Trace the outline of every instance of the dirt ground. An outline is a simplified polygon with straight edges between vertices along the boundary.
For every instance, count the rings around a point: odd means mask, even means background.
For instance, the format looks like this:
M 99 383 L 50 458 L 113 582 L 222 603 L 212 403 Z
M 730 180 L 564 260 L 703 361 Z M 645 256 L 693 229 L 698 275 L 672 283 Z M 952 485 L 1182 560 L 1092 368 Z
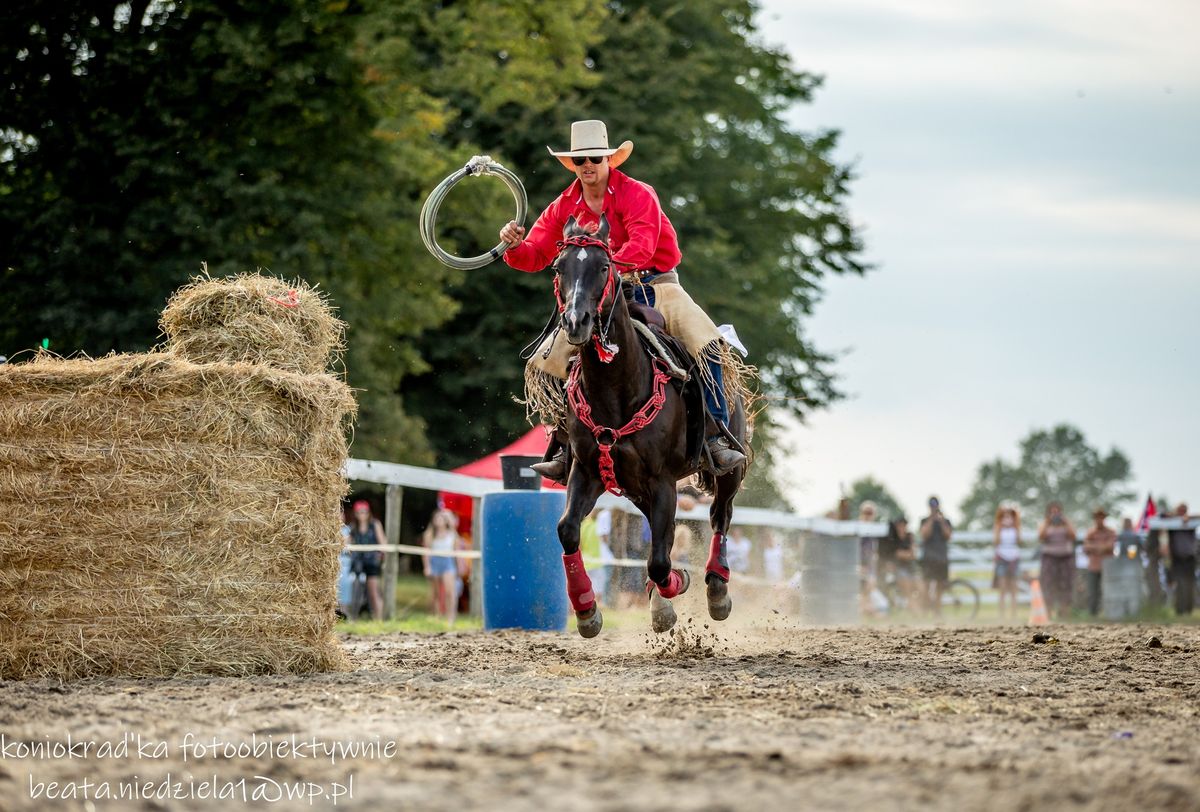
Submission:
M 1045 808 L 1194 810 L 1200 807 L 1200 692 L 1197 674 L 1200 626 L 1050 626 L 1051 641 L 1035 644 L 1027 627 L 806 629 L 771 620 L 741 630 L 683 616 L 676 631 L 660 637 L 633 630 L 606 631 L 598 638 L 518 632 L 395 635 L 347 640 L 356 671 L 309 677 L 0 684 L 0 809 L 87 809 L 79 782 L 158 781 L 149 791 L 187 794 L 208 778 L 218 787 L 246 777 L 240 791 L 270 799 L 294 781 L 314 799 L 274 804 L 276 808 L 324 808 L 334 805 L 364 809 L 964 809 L 1019 810 Z M 296 759 L 283 752 L 211 758 L 186 745 L 193 740 L 242 743 L 290 741 L 292 734 L 303 741 L 396 742 L 390 757 Z M 141 734 L 143 752 L 111 757 L 19 756 L 12 743 L 65 742 L 68 733 L 77 747 Z M 96 809 L 237 809 L 241 794 L 232 802 L 160 799 L 94 803 Z M 161 789 L 169 771 L 174 789 Z M 75 800 L 47 799 L 74 792 Z

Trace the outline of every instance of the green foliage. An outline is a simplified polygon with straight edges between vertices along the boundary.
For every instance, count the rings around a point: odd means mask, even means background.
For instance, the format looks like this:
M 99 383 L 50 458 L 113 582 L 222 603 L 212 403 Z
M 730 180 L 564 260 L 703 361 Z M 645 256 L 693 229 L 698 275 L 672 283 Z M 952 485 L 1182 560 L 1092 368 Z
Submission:
M 350 326 L 349 383 L 362 390 L 357 452 L 432 460 L 419 422 L 405 415 L 394 393 L 403 375 L 421 367 L 411 337 L 452 313 L 453 303 L 442 293 L 443 270 L 423 253 L 410 225 L 415 215 L 416 180 L 398 175 L 404 151 L 375 133 L 378 114 L 353 51 L 358 20 L 345 3 L 192 0 L 176 3 L 50 2 L 5 5 L 0 83 L 7 90 L 0 123 L 11 150 L 2 164 L 4 252 L 4 313 L 0 314 L 0 345 L 11 353 L 49 335 L 57 352 L 138 351 L 155 343 L 157 315 L 169 293 L 207 262 L 213 274 L 259 269 L 299 277 L 328 288 Z
M 535 336 L 550 313 L 550 276 L 518 273 L 499 263 L 465 275 L 441 267 L 422 249 L 416 227 L 419 207 L 434 184 L 473 154 L 489 152 L 524 178 L 535 213 L 572 180 L 544 148 L 565 143 L 572 119 L 606 118 L 613 139 L 637 142 L 628 172 L 656 186 L 681 236 L 687 289 L 718 320 L 736 323 L 769 387 L 801 415 L 837 398 L 830 358 L 812 345 L 800 329 L 827 273 L 862 272 L 859 241 L 844 212 L 849 171 L 831 162 L 834 133 L 797 134 L 783 120 L 791 106 L 808 101 L 819 80 L 794 69 L 782 52 L 763 46 L 753 25 L 753 1 L 464 0 L 450 4 L 355 0 L 180 0 L 171 3 L 26 0 L 0 6 L 0 241 L 0 353 L 11 355 L 48 337 L 57 352 L 138 351 L 155 344 L 157 316 L 167 296 L 206 261 L 214 274 L 260 268 L 325 286 L 349 324 L 346 375 L 361 399 L 354 454 L 420 463 L 456 464 L 523 433 L 520 347 Z M 471 180 L 455 191 L 440 213 L 440 240 L 448 250 L 476 254 L 492 245 L 513 204 L 501 183 Z M 767 477 L 761 484 L 766 498 L 777 491 Z
M 878 509 L 878 520 L 883 521 L 894 520 L 906 515 L 896 499 L 883 483 L 869 475 L 852 482 L 846 496 L 850 504 L 852 519 L 857 519 L 863 502 L 868 501 L 873 501 Z M 916 517 L 907 517 L 911 523 L 915 525 Z
M 837 398 L 830 360 L 805 338 L 800 324 L 818 299 L 821 278 L 828 273 L 861 272 L 860 244 L 843 211 L 849 172 L 831 161 L 834 133 L 795 134 L 783 120 L 786 109 L 808 100 L 818 81 L 794 69 L 783 53 L 762 46 L 752 23 L 754 4 L 700 0 L 686 4 L 654 0 L 605 4 L 580 3 L 569 12 L 571 41 L 588 48 L 561 63 L 567 83 L 497 105 L 486 90 L 464 85 L 453 99 L 461 117 L 445 136 L 458 143 L 483 143 L 524 179 L 535 213 L 574 179 L 544 149 L 566 144 L 571 120 L 594 117 L 606 120 L 612 144 L 631 138 L 636 150 L 622 169 L 655 187 L 679 233 L 684 259 L 680 274 L 691 295 L 719 321 L 736 324 L 772 392 L 784 396 L 792 411 L 800 416 Z M 522 410 L 511 401 L 522 385 L 520 348 L 536 335 L 552 312 L 549 274 L 520 274 L 499 263 L 464 276 L 449 292 L 463 306 L 456 321 L 423 337 L 422 352 L 431 364 L 430 374 L 405 382 L 406 400 L 431 422 L 447 428 L 432 438 L 447 464 L 457 464 L 526 430 Z M 492 245 L 506 210 L 478 243 L 460 243 L 473 254 Z
M 1094 508 L 1103 507 L 1114 516 L 1135 494 L 1126 487 L 1132 474 L 1129 459 L 1115 447 L 1104 454 L 1089 446 L 1081 430 L 1066 424 L 1060 424 L 1048 430 L 1034 430 L 1019 442 L 1019 460 L 1014 464 L 1000 458 L 984 463 L 979 467 L 973 487 L 961 507 L 964 525 L 977 528 L 991 527 L 997 506 L 1004 500 L 1015 501 L 1020 507 L 1024 523 L 1031 524 L 1039 520 L 1049 502 L 1057 500 L 1063 504 L 1065 514 L 1079 525 L 1087 525 Z
M 751 440 L 754 461 L 743 483 L 739 500 L 741 504 L 781 510 L 791 510 L 791 505 L 780 489 L 775 473 L 779 464 L 786 462 L 783 451 L 776 439 L 783 429 L 771 417 L 769 411 L 758 415 Z

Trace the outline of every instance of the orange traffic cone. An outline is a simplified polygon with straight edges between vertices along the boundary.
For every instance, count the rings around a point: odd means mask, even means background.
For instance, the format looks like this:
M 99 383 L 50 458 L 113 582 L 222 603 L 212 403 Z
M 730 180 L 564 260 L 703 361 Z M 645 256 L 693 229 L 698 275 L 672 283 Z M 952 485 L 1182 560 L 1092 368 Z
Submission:
M 1049 620 L 1039 580 L 1035 578 L 1031 582 L 1030 586 L 1031 598 L 1031 608 L 1029 621 L 1029 625 L 1044 625 L 1048 624 Z

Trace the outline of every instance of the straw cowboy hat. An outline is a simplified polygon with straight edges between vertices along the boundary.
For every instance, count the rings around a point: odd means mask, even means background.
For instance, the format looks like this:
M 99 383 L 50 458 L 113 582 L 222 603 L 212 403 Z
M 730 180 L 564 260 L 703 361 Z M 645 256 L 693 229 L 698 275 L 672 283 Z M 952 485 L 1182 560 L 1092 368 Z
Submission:
M 573 172 L 575 168 L 570 158 L 583 157 L 608 156 L 610 168 L 616 168 L 628 158 L 633 149 L 633 142 L 626 140 L 617 148 L 609 148 L 606 125 L 600 120 L 573 121 L 571 128 L 571 148 L 567 151 L 555 151 L 547 146 L 548 151 L 559 160 L 566 169 Z

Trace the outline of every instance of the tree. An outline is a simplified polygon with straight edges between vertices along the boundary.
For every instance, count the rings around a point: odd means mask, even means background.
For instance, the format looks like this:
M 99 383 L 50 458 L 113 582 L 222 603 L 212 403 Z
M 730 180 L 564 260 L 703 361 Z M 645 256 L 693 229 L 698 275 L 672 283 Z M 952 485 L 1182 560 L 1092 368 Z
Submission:
M 828 273 L 863 273 L 860 241 L 844 210 L 850 171 L 831 160 L 837 133 L 797 134 L 783 118 L 792 105 L 809 101 L 820 80 L 792 67 L 784 53 L 761 44 L 753 20 L 754 2 L 634 0 L 609 4 L 586 3 L 573 20 L 598 20 L 597 28 L 572 31 L 573 40 L 588 46 L 576 65 L 564 56 L 562 65 L 587 68 L 564 87 L 539 86 L 537 93 L 495 100 L 487 86 L 459 86 L 452 100 L 458 123 L 447 128 L 447 140 L 485 145 L 525 179 L 534 215 L 572 180 L 544 148 L 564 143 L 573 118 L 605 118 L 613 140 L 634 139 L 636 149 L 624 169 L 655 186 L 680 235 L 684 259 L 681 275 L 691 295 L 720 322 L 734 322 L 781 406 L 800 416 L 837 398 L 831 359 L 806 339 L 801 324 L 819 297 L 821 279 Z M 456 280 L 448 292 L 462 305 L 456 322 L 424 335 L 421 353 L 430 360 L 430 373 L 404 383 L 406 401 L 432 424 L 455 427 L 431 438 L 446 463 L 457 463 L 525 430 L 523 410 L 512 402 L 522 383 L 520 348 L 536 335 L 552 312 L 549 274 L 521 274 L 497 263 Z M 501 71 L 512 45 L 478 50 L 471 59 Z M 478 245 L 462 244 L 476 253 L 495 242 L 494 232 Z M 550 33 L 553 20 L 528 36 L 538 41 Z
M 852 482 L 846 496 L 850 501 L 852 519 L 857 519 L 863 502 L 868 501 L 873 501 L 878 509 L 878 516 L 881 521 L 898 519 L 905 516 L 904 512 L 895 498 L 883 483 L 869 475 Z
M 542 117 L 565 96 L 598 81 L 585 63 L 587 50 L 604 21 L 601 8 L 591 0 L 561 2 L 468 0 L 452 4 L 399 4 L 385 0 L 369 0 L 360 27 L 360 48 L 372 74 L 379 77 L 373 88 L 380 109 L 410 126 L 397 129 L 388 118 L 380 126 L 404 141 L 432 146 L 437 158 L 405 162 L 422 180 L 408 188 L 417 207 L 438 182 L 474 154 L 488 153 L 516 171 L 537 201 L 538 175 L 512 153 L 496 130 L 517 130 Z M 454 467 L 528 431 L 522 407 L 514 401 L 522 382 L 521 346 L 534 337 L 549 313 L 544 279 L 527 276 L 498 263 L 478 271 L 446 275 L 444 289 L 457 315 L 441 329 L 427 332 L 418 347 L 422 374 L 404 380 L 398 394 L 431 427 L 429 435 L 442 465 Z M 513 200 L 501 183 L 470 179 L 454 190 L 438 214 L 439 243 L 463 255 L 481 253 L 496 244 L 498 227 L 513 216 Z M 409 222 L 415 237 L 416 210 Z
M 397 3 L 390 0 L 136 0 L 18 0 L 0 6 L 0 88 L 0 352 L 9 355 L 49 337 L 59 353 L 147 349 L 156 341 L 155 321 L 167 295 L 207 261 L 214 274 L 262 268 L 325 286 L 349 325 L 346 372 L 361 401 L 353 451 L 358 455 L 453 466 L 524 431 L 519 351 L 550 315 L 550 278 L 497 265 L 464 275 L 441 267 L 423 250 L 416 228 L 419 207 L 436 182 L 476 153 L 488 152 L 523 176 L 535 213 L 571 180 L 544 148 L 565 141 L 571 119 L 607 118 L 614 137 L 637 140 L 629 170 L 657 187 L 682 237 L 686 286 L 717 320 L 736 323 L 777 402 L 800 416 L 837 398 L 832 362 L 801 330 L 827 273 L 861 273 L 860 242 L 844 210 L 850 171 L 831 160 L 836 133 L 795 133 L 783 118 L 792 105 L 808 101 L 820 82 L 759 41 L 752 1 L 459 0 L 453 3 Z M 491 247 L 513 204 L 500 183 L 471 181 L 445 203 L 439 221 L 442 245 L 466 255 Z
M 468 145 L 444 141 L 458 81 L 490 94 L 528 90 L 535 78 L 553 89 L 558 76 L 533 48 L 514 48 L 510 72 L 488 78 L 473 63 L 477 35 L 490 55 L 502 37 L 523 38 L 510 25 L 518 12 L 485 14 L 483 2 L 468 21 L 464 2 L 443 9 L 428 4 L 300 0 L 182 0 L 174 3 L 25 1 L 0 5 L 0 85 L 6 92 L 0 114 L 0 352 L 10 356 L 47 338 L 59 353 L 146 350 L 155 343 L 157 316 L 168 295 L 206 262 L 214 274 L 257 269 L 304 278 L 327 289 L 349 327 L 345 369 L 361 404 L 353 451 L 360 456 L 433 463 L 424 422 L 407 412 L 400 387 L 404 376 L 429 369 L 413 338 L 454 316 L 458 304 L 445 290 L 454 275 L 424 252 L 414 223 L 427 190 L 474 151 Z M 457 238 L 482 240 L 502 211 L 500 190 L 487 189 L 479 207 L 447 206 L 443 219 Z M 432 64 L 427 58 L 431 41 L 455 58 Z M 562 16 L 581 10 L 563 3 Z
M 1114 448 L 1103 454 L 1089 445 L 1080 429 L 1061 423 L 1048 430 L 1034 430 L 1019 442 L 1019 459 L 1015 464 L 999 458 L 984 463 L 979 467 L 973 487 L 961 507 L 964 525 L 978 528 L 991 526 L 996 508 L 1002 501 L 1011 500 L 1018 504 L 1027 524 L 1043 515 L 1046 505 L 1055 500 L 1063 504 L 1065 514 L 1081 525 L 1088 523 L 1093 510 L 1099 506 L 1114 514 L 1135 495 L 1126 486 L 1131 477 L 1130 461 L 1122 452 Z
M 377 112 L 353 53 L 357 18 L 341 3 L 276 0 L 198 0 L 164 3 L 136 2 L 25 2 L 5 5 L 0 24 L 3 54 L 16 56 L 0 63 L 0 85 L 6 88 L 0 123 L 7 149 L 0 166 L 3 294 L 0 316 L 0 345 L 10 351 L 31 346 L 46 335 L 59 353 L 147 350 L 156 340 L 158 313 L 170 292 L 206 263 L 214 274 L 261 269 L 287 276 L 300 276 L 327 289 L 349 325 L 348 379 L 360 391 L 359 449 L 432 461 L 419 423 L 408 417 L 393 394 L 402 375 L 420 366 L 411 336 L 452 314 L 453 303 L 442 292 L 443 269 L 423 254 L 409 223 L 415 214 L 394 144 L 376 135 Z

